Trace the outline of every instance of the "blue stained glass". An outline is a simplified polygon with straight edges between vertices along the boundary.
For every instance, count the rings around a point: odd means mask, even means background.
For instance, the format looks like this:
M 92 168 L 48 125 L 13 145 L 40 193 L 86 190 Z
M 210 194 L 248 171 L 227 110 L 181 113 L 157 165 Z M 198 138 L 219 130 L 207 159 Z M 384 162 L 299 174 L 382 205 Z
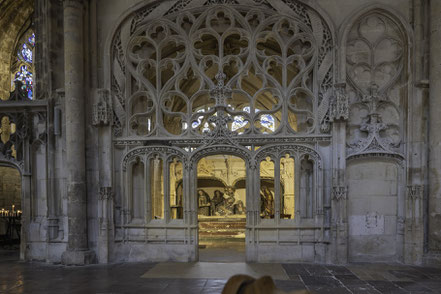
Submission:
M 25 91 L 28 98 L 33 100 L 33 65 L 32 67 L 33 59 L 33 52 L 35 45 L 35 35 L 33 32 L 28 38 L 24 40 L 24 41 L 19 48 L 17 54 L 18 63 L 21 64 L 18 70 L 15 74 L 13 82 L 17 81 L 21 81 L 23 85 L 22 84 L 23 91 Z
M 25 44 L 22 45 L 21 54 L 22 58 L 27 62 L 32 63 L 33 61 L 33 54 L 31 49 Z
M 32 72 L 29 71 L 27 66 L 26 65 L 22 65 L 19 70 L 15 75 L 14 81 L 21 81 L 23 84 L 22 89 L 26 91 L 28 99 L 33 99 L 33 76 Z
M 29 44 L 33 47 L 35 47 L 35 34 L 33 33 L 29 38 L 28 40 Z
M 269 114 L 265 114 L 261 116 L 260 121 L 261 125 L 266 128 L 271 130 L 272 131 L 276 130 L 275 129 L 275 121 L 273 116 Z
M 232 122 L 231 130 L 234 131 L 238 130 L 246 126 L 248 123 L 244 118 L 243 116 L 235 116 L 233 119 L 233 124 Z

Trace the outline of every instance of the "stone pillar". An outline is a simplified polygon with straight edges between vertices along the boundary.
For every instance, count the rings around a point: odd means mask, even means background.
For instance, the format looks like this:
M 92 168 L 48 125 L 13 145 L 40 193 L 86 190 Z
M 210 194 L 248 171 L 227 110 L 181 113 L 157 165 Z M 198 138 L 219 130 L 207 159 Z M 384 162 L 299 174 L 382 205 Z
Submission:
M 439 112 L 441 108 L 441 1 L 432 1 L 430 3 L 430 58 L 430 75 L 429 122 L 429 176 L 428 223 L 429 227 L 428 236 L 428 246 L 429 252 L 436 253 L 441 252 L 441 160 L 441 121 Z
M 346 163 L 346 122 L 349 116 L 348 98 L 345 91 L 346 87 L 346 83 L 339 83 L 334 86 L 335 92 L 331 106 L 330 113 L 330 119 L 333 124 L 333 129 L 332 133 L 333 137 L 332 146 L 333 160 L 331 202 L 331 227 L 333 238 L 333 262 L 341 264 L 347 263 L 348 259 L 348 232 L 347 209 Z
M 97 127 L 98 139 L 98 148 L 97 148 L 99 164 L 99 176 L 100 188 L 98 202 L 98 211 L 99 231 L 97 251 L 98 263 L 108 263 L 109 259 L 109 246 L 112 241 L 113 231 L 113 204 L 112 175 L 112 150 L 111 146 L 112 142 L 111 128 L 112 114 L 111 100 L 109 91 L 102 89 L 98 89 L 97 92 L 98 101 L 94 104 L 93 111 L 93 117 L 92 124 Z
M 424 250 L 424 194 L 427 194 L 427 146 L 428 142 L 427 133 L 427 121 L 428 111 L 427 104 L 429 100 L 428 60 L 426 54 L 428 43 L 428 35 L 426 34 L 428 27 L 427 16 L 427 0 L 413 0 L 413 24 L 415 44 L 413 48 L 414 66 L 414 83 L 408 104 L 409 109 L 408 120 L 412 122 L 409 126 L 408 135 L 408 152 L 407 181 L 407 189 L 405 205 L 405 210 L 404 249 L 403 254 L 405 263 L 412 264 L 421 264 Z
M 67 249 L 62 256 L 62 263 L 70 265 L 81 265 L 93 263 L 95 260 L 95 255 L 93 251 L 89 251 L 88 247 L 87 230 L 87 206 L 86 183 L 85 154 L 85 99 L 84 84 L 83 15 L 84 5 L 82 0 L 64 0 L 64 25 L 65 81 L 66 147 L 67 168 L 68 224 L 68 242 Z

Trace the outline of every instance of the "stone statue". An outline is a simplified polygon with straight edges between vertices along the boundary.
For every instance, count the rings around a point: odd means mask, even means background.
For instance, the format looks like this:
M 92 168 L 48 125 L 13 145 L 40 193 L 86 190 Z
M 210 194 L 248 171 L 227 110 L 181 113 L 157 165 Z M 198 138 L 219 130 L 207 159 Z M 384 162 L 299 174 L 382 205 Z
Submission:
M 224 197 L 223 202 L 223 203 L 219 205 L 216 211 L 216 215 L 227 215 L 244 214 L 245 212 L 245 207 L 242 201 L 238 200 L 236 200 L 235 193 L 235 189 L 232 187 L 226 187 L 225 189 L 225 193 L 226 197 Z
M 211 208 L 211 201 L 209 195 L 202 189 L 198 189 L 197 193 L 198 201 L 198 214 L 206 216 L 210 216 Z
M 215 190 L 214 193 L 214 195 L 211 201 L 211 210 L 212 210 L 211 214 L 214 215 L 218 212 L 219 206 L 223 204 L 224 200 L 224 193 L 223 193 L 219 190 Z
M 209 195 L 202 189 L 200 189 L 197 191 L 198 195 L 198 199 L 199 207 L 209 205 L 211 202 Z
M 274 196 L 270 189 L 265 185 L 264 184 L 261 188 L 260 196 L 261 198 L 261 216 L 264 218 L 273 218 L 274 216 Z

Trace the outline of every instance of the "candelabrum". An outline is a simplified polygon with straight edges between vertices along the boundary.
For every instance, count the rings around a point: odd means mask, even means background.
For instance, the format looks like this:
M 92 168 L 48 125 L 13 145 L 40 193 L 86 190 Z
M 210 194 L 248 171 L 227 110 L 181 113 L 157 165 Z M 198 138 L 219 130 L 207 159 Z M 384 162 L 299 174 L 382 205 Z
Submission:
M 12 209 L 13 210 L 7 210 L 3 208 L 0 211 L 0 217 L 21 217 L 22 213 L 22 211 L 20 210 L 15 210 L 15 206 L 13 204 Z

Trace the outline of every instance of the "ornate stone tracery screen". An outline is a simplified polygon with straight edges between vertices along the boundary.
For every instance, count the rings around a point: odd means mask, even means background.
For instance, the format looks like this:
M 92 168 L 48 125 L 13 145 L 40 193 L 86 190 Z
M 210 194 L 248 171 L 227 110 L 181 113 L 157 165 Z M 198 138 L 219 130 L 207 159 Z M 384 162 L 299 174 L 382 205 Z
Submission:
M 182 230 L 186 226 L 194 226 L 197 221 L 197 168 L 199 160 L 212 155 L 224 155 L 240 157 L 245 163 L 246 177 L 244 181 L 247 226 L 273 224 L 300 236 L 314 236 L 315 241 L 323 240 L 323 167 L 317 141 L 329 141 L 329 109 L 334 81 L 333 43 L 331 31 L 319 14 L 299 1 L 280 0 L 278 8 L 263 0 L 256 0 L 253 7 L 241 5 L 242 1 L 228 1 L 214 0 L 192 5 L 193 1 L 179 0 L 168 10 L 161 9 L 161 1 L 130 14 L 116 31 L 112 44 L 112 60 L 111 87 L 114 115 L 115 164 L 121 163 L 121 173 L 115 172 L 121 194 L 115 194 L 116 215 L 121 214 L 121 219 L 116 221 L 118 240 L 135 240 L 144 239 L 151 243 L 172 241 L 181 244 L 192 244 L 198 229 Z M 279 237 L 268 231 L 255 242 L 272 242 Z M 291 245 L 295 240 L 282 240 Z M 246 233 L 247 238 L 251 238 L 251 233 Z
M 216 116 L 214 93 L 216 86 L 221 84 L 230 90 L 226 95 L 227 115 L 233 119 L 227 127 L 238 134 L 251 137 L 268 134 L 279 135 L 304 135 L 328 131 L 327 114 L 333 81 L 332 54 L 332 42 L 329 30 L 317 14 L 305 11 L 300 16 L 294 12 L 288 16 L 283 16 L 273 10 L 261 7 L 252 9 L 239 5 L 212 5 L 207 8 L 182 11 L 178 15 L 173 13 L 161 18 L 145 22 L 135 17 L 130 26 L 130 33 L 119 31 L 114 42 L 114 58 L 112 91 L 117 103 L 115 121 L 117 135 L 144 137 L 171 137 L 190 138 L 198 137 L 214 129 L 214 123 L 208 121 L 209 116 Z M 304 7 L 299 4 L 287 3 L 295 8 Z

